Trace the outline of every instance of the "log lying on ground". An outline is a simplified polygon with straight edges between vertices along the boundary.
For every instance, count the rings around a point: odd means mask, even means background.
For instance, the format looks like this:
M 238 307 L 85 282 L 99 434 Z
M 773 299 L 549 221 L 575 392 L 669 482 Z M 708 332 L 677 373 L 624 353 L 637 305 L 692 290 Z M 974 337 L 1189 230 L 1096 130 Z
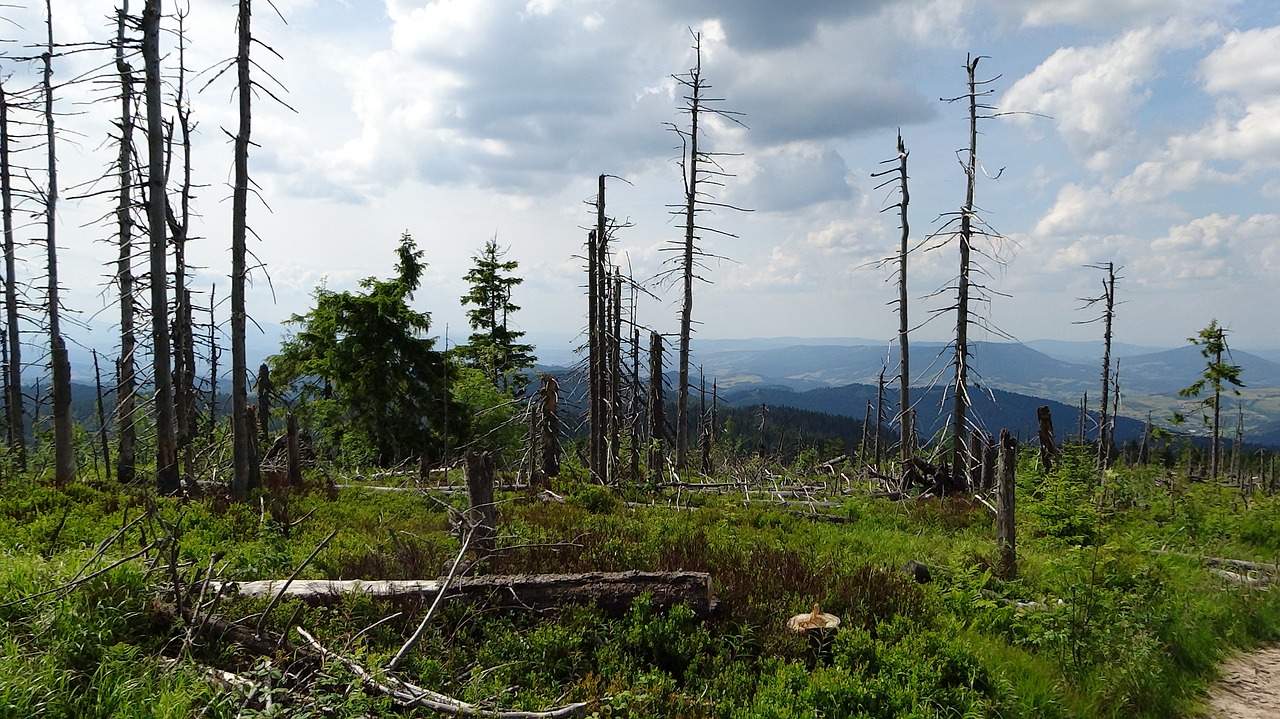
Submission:
M 506 607 L 539 610 L 558 607 L 567 603 L 593 603 L 607 614 L 620 615 L 628 611 L 635 598 L 646 593 L 652 594 L 654 607 L 663 610 L 680 603 L 686 604 L 696 615 L 705 616 L 715 608 L 711 576 L 702 572 L 651 572 L 627 571 L 614 573 L 515 575 L 480 576 L 455 580 L 448 591 L 470 601 Z M 298 598 L 310 603 L 334 602 L 344 593 L 359 592 L 390 601 L 409 599 L 433 599 L 440 590 L 441 580 L 294 580 L 286 590 L 284 596 Z M 222 582 L 219 591 L 254 597 L 271 596 L 280 590 L 283 579 L 251 582 Z
M 1280 565 L 1217 557 L 1205 557 L 1165 550 L 1151 550 L 1154 554 L 1174 556 L 1200 561 L 1210 566 L 1228 566 L 1258 572 L 1280 575 Z

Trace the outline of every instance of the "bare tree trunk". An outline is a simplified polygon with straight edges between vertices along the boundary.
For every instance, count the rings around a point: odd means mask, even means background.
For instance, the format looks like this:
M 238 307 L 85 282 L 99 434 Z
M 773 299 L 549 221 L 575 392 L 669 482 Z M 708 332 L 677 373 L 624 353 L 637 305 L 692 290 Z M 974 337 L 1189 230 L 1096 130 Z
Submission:
M 216 336 L 217 325 L 215 312 L 216 306 L 216 283 L 211 288 L 209 306 L 209 323 L 207 339 L 209 350 L 210 370 L 208 404 L 207 412 L 209 417 L 208 432 L 208 439 L 211 444 L 216 439 L 218 399 L 218 371 L 219 349 Z
M 901 182 L 900 217 L 901 233 L 899 259 L 899 305 L 898 309 L 899 321 L 900 374 L 899 422 L 900 434 L 900 459 L 906 467 L 914 453 L 912 419 L 910 395 L 909 328 L 907 267 L 910 231 L 908 218 L 909 194 L 907 176 L 907 164 L 908 152 L 899 133 L 898 142 L 899 169 Z
M 116 276 L 119 292 L 120 324 L 120 353 L 116 365 L 116 402 L 117 476 L 120 483 L 129 484 L 136 480 L 136 395 L 137 387 L 135 354 L 136 350 L 134 279 L 132 263 L 133 247 L 133 149 L 134 119 L 133 69 L 125 60 L 124 46 L 128 14 L 128 0 L 123 0 L 117 14 L 116 69 L 119 74 L 121 107 L 117 169 L 119 173 L 119 190 L 116 211 L 118 242 L 119 247 Z
M 608 340 L 609 352 L 609 435 L 608 480 L 611 485 L 615 485 L 619 482 L 621 417 L 622 335 L 622 278 L 619 270 L 615 266 L 613 275 L 611 327 Z
M 0 202 L 3 212 L 5 278 L 4 287 L 7 360 L 4 382 L 8 432 L 7 441 L 14 463 L 20 471 L 26 469 L 26 447 L 21 370 L 21 351 L 16 274 L 16 251 L 14 234 L 10 155 L 9 102 L 0 81 Z
M 157 491 L 162 494 L 176 493 L 181 488 L 177 457 L 176 428 L 168 315 L 167 229 L 167 198 L 164 167 L 165 154 L 159 43 L 161 8 L 161 0 L 147 0 L 143 12 L 143 43 L 148 153 L 149 160 L 147 210 L 150 245 L 150 288 L 153 343 L 153 372 L 156 430 Z
M 245 291 L 247 272 L 247 204 L 249 188 L 248 156 L 251 134 L 251 108 L 252 86 L 250 75 L 251 15 L 251 0 L 238 0 L 238 50 L 236 58 L 239 113 L 239 126 L 234 145 L 234 177 L 232 219 L 231 323 L 232 355 L 232 423 L 234 472 L 231 485 L 233 499 L 243 501 L 252 487 L 251 458 L 253 435 L 253 423 L 248 412 L 247 392 L 248 382 L 246 351 L 246 312 Z
M 44 54 L 43 90 L 48 164 L 48 186 L 46 198 L 46 230 L 49 328 L 55 456 L 55 482 L 61 485 L 75 480 L 76 472 L 74 445 L 74 422 L 71 412 L 71 372 L 65 343 L 61 333 L 56 238 L 56 224 L 58 193 L 55 127 L 53 109 L 52 72 L 52 58 L 54 51 L 52 16 L 52 0 L 46 0 L 48 34 L 46 50 Z
M 701 56 L 700 37 L 696 45 L 696 61 L 690 77 L 689 107 L 690 111 L 690 129 L 688 137 L 688 150 L 685 160 L 685 233 L 682 251 L 681 272 L 682 294 L 678 356 L 676 439 L 676 466 L 682 469 L 686 467 L 688 447 L 689 420 L 688 416 L 690 345 L 692 328 L 693 286 L 695 272 L 696 222 L 699 176 L 698 166 L 701 158 L 698 147 L 703 84 L 701 77 Z
M 289 485 L 294 488 L 302 487 L 301 458 L 298 422 L 295 413 L 289 412 L 286 419 L 286 429 L 287 471 Z
M 192 162 L 190 110 L 187 104 L 185 90 L 186 69 L 185 64 L 185 11 L 178 11 L 178 74 L 175 103 L 182 148 L 182 181 L 179 199 L 179 211 L 175 214 L 166 202 L 166 215 L 173 238 L 174 252 L 174 310 L 173 331 L 174 389 L 176 416 L 176 447 L 183 456 L 183 475 L 187 481 L 194 481 L 195 393 L 193 314 L 187 280 L 189 271 L 185 253 L 190 227 L 190 204 L 192 185 Z
M 492 456 L 488 453 L 468 451 L 464 456 L 466 481 L 469 501 L 468 522 L 470 531 L 474 533 L 471 544 L 480 559 L 492 553 L 495 547 L 496 537 L 496 514 L 494 500 L 494 478 L 495 472 Z
M 560 467 L 559 454 L 558 384 L 554 377 L 543 373 L 540 378 L 541 383 L 538 400 L 540 404 L 541 428 L 541 466 L 543 475 L 549 478 L 558 476 Z
M 1106 270 L 1107 275 L 1104 281 L 1104 293 L 1102 299 L 1104 303 L 1104 350 L 1102 374 L 1102 392 L 1100 405 L 1098 468 L 1104 470 L 1111 465 L 1111 447 L 1113 439 L 1110 433 L 1109 412 L 1109 394 L 1111 382 L 1111 358 L 1113 329 L 1115 290 L 1115 270 L 1113 262 L 1109 262 L 1104 266 L 1098 265 Z
M 632 367 L 629 409 L 630 421 L 630 458 L 629 474 L 632 482 L 638 482 L 642 480 L 641 467 L 641 437 L 643 432 L 641 408 L 642 388 L 640 380 L 640 364 L 641 350 L 640 329 L 633 324 L 632 347 Z M 633 290 L 632 314 L 634 318 L 635 311 Z
M 96 394 L 96 406 L 99 425 L 98 433 L 104 464 L 104 468 L 107 481 L 111 481 L 111 462 L 105 409 L 100 369 L 97 350 L 93 350 L 92 354 L 94 363 Z
M 664 449 L 666 438 L 664 430 L 665 422 L 665 414 L 663 384 L 663 345 L 661 335 L 656 331 L 650 330 L 649 362 L 649 396 L 648 400 L 650 450 L 648 460 L 648 467 L 651 478 L 655 483 L 660 480 L 663 469 Z
M 885 371 L 882 366 L 878 379 L 877 390 L 876 419 L 874 430 L 874 467 L 877 472 L 881 472 L 883 456 L 882 441 L 882 429 L 884 417 L 883 411 L 885 388 Z
M 1038 436 L 1040 447 L 1040 458 L 1046 474 L 1051 473 L 1055 461 L 1060 457 L 1061 453 L 1056 443 L 1050 408 L 1046 404 L 1037 408 L 1038 428 Z
M 1015 490 L 1018 443 L 1005 428 L 1000 435 L 999 485 L 997 499 L 997 543 L 1000 560 L 1000 576 L 1006 580 L 1016 579 L 1017 572 Z
M 257 396 L 257 417 L 259 444 L 266 447 L 270 441 L 270 406 L 271 396 L 274 390 L 270 377 L 268 364 L 262 363 L 259 368 L 255 389 Z
M 588 332 L 589 412 L 590 425 L 589 448 L 589 472 L 591 481 L 602 484 L 605 480 L 604 463 L 605 450 L 604 445 L 604 367 L 603 350 L 605 338 L 604 300 L 602 290 L 604 283 L 602 276 L 605 265 L 603 251 L 607 244 L 607 227 L 605 188 L 606 175 L 598 176 L 598 192 L 596 202 L 597 221 L 595 231 L 588 234 L 588 274 L 589 328 Z
M 968 330 L 970 318 L 971 250 L 973 235 L 973 222 L 977 167 L 976 153 L 978 112 L 976 70 L 979 58 L 969 58 L 967 63 L 969 112 L 969 144 L 965 167 L 966 175 L 966 195 L 964 205 L 961 210 L 959 239 L 960 267 L 957 282 L 957 317 L 954 362 L 955 369 L 952 431 L 953 435 L 953 471 L 958 473 L 965 465 L 968 400 L 968 369 L 969 357 Z

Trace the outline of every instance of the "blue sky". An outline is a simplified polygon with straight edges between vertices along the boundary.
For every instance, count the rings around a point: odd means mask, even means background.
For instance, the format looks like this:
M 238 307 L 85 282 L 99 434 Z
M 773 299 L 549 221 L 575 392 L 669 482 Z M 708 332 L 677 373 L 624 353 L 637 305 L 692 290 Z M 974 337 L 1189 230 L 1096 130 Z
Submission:
M 612 174 L 607 207 L 632 225 L 618 236 L 618 259 L 640 280 L 657 274 L 681 230 L 665 207 L 681 199 L 674 137 L 663 124 L 680 121 L 672 76 L 691 66 L 690 27 L 704 34 L 704 75 L 749 129 L 714 123 L 704 141 L 714 150 L 737 153 L 720 199 L 756 209 L 750 214 L 721 213 L 714 222 L 739 239 L 706 238 L 705 250 L 730 259 L 711 265 L 695 299 L 703 337 L 850 336 L 888 339 L 896 328 L 889 271 L 875 265 L 896 246 L 896 220 L 880 209 L 895 200 L 870 177 L 892 155 L 899 127 L 911 152 L 913 231 L 921 240 L 963 201 L 964 179 L 956 154 L 966 140 L 964 107 L 938 101 L 964 92 L 966 53 L 988 56 L 979 66 L 1001 110 L 1027 113 L 984 122 L 978 153 L 987 172 L 976 194 L 985 218 L 1008 239 L 991 250 L 989 321 L 1019 339 L 1095 339 L 1077 298 L 1099 294 L 1100 274 L 1084 265 L 1110 261 L 1122 265 L 1117 340 L 1174 347 L 1215 318 L 1231 329 L 1236 346 L 1274 349 L 1280 254 L 1280 8 L 1269 0 L 929 0 L 822 1 L 420 0 L 277 0 L 288 26 L 259 2 L 254 32 L 285 59 L 258 52 L 257 60 L 285 85 L 293 113 L 261 97 L 256 107 L 252 170 L 267 205 L 252 208 L 257 253 L 270 272 L 253 283 L 251 311 L 268 326 L 305 309 L 314 286 L 353 287 L 360 278 L 390 272 L 396 240 L 407 229 L 419 241 L 431 266 L 417 301 L 454 340 L 467 334 L 459 299 L 471 256 L 494 234 L 527 276 L 516 297 L 521 327 L 531 332 L 572 334 L 585 322 L 580 253 L 598 173 Z M 197 289 L 226 291 L 230 146 L 221 128 L 235 131 L 230 77 L 222 77 L 195 97 L 199 228 Z M 109 323 L 103 265 L 114 257 L 107 227 L 94 224 L 108 199 L 64 203 L 60 229 L 69 307 Z M 108 108 L 78 104 L 101 92 L 82 84 L 61 89 L 63 186 L 88 182 L 110 163 Z M 234 2 L 191 1 L 191 68 L 207 69 L 234 53 Z M 947 297 L 927 298 L 955 276 L 956 252 L 944 246 L 911 258 L 911 313 L 921 321 Z M 101 1 L 55 0 L 55 32 L 61 42 L 106 40 L 114 30 Z M 676 291 L 658 286 L 658 299 L 640 301 L 637 321 L 670 333 L 677 327 Z M 44 32 L 36 12 L 13 8 L 10 55 Z M 68 80 L 102 61 L 86 53 L 62 60 L 58 78 Z M 955 320 L 945 315 L 918 331 L 921 339 L 945 339 Z M 12 87 L 30 76 L 21 64 L 0 61 Z

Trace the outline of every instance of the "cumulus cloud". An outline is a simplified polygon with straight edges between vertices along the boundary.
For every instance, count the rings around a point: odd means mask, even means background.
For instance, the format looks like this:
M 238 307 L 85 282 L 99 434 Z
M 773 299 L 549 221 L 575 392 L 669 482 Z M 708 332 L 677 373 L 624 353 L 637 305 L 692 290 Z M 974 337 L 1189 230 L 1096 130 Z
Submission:
M 1013 0 L 1003 5 L 1004 10 L 1018 13 L 1022 23 L 1029 26 L 1076 25 L 1104 29 L 1136 23 L 1160 21 L 1171 16 L 1187 16 L 1195 18 L 1217 16 L 1226 8 L 1236 4 L 1236 0 L 1073 0 L 1067 3 L 1060 0 Z
M 1069 148 L 1092 170 L 1100 172 L 1117 168 L 1133 143 L 1135 132 L 1132 116 L 1150 97 L 1149 83 L 1160 73 L 1160 61 L 1165 52 L 1193 44 L 1203 38 L 1208 30 L 1175 20 L 1158 27 L 1144 27 L 1127 32 L 1114 41 L 1094 46 L 1060 48 L 1033 71 L 1015 82 L 1000 100 L 999 107 L 1004 111 L 1037 113 L 1050 117 Z M 1031 121 L 1027 116 L 1013 116 L 1025 122 Z
M 1151 244 L 1151 251 L 1135 259 L 1141 283 L 1157 285 L 1193 281 L 1241 281 L 1272 278 L 1280 267 L 1280 251 L 1275 246 L 1275 240 L 1280 234 L 1280 216 L 1273 214 L 1258 214 L 1243 218 L 1235 215 L 1225 216 L 1214 213 L 1171 228 Z

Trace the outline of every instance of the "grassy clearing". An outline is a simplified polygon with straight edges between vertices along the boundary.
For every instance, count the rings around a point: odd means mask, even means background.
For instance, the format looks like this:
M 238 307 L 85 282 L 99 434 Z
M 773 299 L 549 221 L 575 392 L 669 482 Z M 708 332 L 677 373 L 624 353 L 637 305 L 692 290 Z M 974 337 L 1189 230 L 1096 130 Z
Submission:
M 1047 478 L 1029 463 L 1019 474 L 1020 580 L 996 581 L 993 518 L 982 504 L 964 500 L 901 502 L 847 498 L 835 513 L 854 521 L 837 525 L 717 497 L 700 498 L 697 509 L 628 508 L 621 500 L 667 501 L 659 496 L 566 483 L 566 504 L 535 502 L 520 494 L 500 498 L 500 552 L 482 569 L 501 573 L 680 569 L 712 572 L 721 608 L 706 622 L 681 607 L 663 614 L 640 600 L 625 617 L 610 618 L 587 606 L 536 615 L 446 603 L 398 676 L 470 702 L 531 710 L 584 699 L 600 717 L 783 717 L 840 716 L 1163 717 L 1187 715 L 1227 651 L 1280 638 L 1280 592 L 1225 584 L 1192 559 L 1153 553 L 1153 548 L 1272 562 L 1280 552 L 1280 500 L 1176 481 L 1153 469 L 1120 470 L 1107 478 L 1107 495 L 1100 498 L 1088 457 L 1078 456 Z M 338 534 L 301 576 L 313 578 L 428 578 L 442 575 L 457 550 L 442 503 L 412 494 L 352 490 L 304 493 L 291 498 L 290 517 L 311 516 L 291 529 L 272 519 L 265 503 L 156 500 L 157 513 L 128 528 L 89 572 L 168 535 L 176 541 L 66 591 L 19 601 L 69 581 L 94 557 L 100 543 L 143 514 L 151 498 L 90 482 L 58 489 L 32 481 L 7 485 L 0 500 L 0 716 L 101 717 L 308 715 L 363 716 L 391 709 L 336 667 L 310 686 L 308 701 L 286 703 L 286 663 L 203 638 L 184 646 L 182 628 L 155 611 L 155 601 L 171 601 L 173 560 L 184 583 L 213 563 L 221 579 L 286 577 L 331 530 Z M 426 607 L 350 598 L 328 607 L 281 601 L 262 622 L 268 636 L 282 636 L 298 625 L 367 666 L 382 666 L 414 629 Z M 817 649 L 783 631 L 785 619 L 815 603 L 845 620 L 832 645 Z M 253 679 L 261 689 L 255 697 L 209 684 L 201 666 L 216 666 Z M 222 602 L 218 614 L 253 627 L 267 602 L 247 599 Z M 899 570 L 910 559 L 945 568 L 928 584 L 917 584 Z M 1004 600 L 1039 603 L 1021 610 Z

